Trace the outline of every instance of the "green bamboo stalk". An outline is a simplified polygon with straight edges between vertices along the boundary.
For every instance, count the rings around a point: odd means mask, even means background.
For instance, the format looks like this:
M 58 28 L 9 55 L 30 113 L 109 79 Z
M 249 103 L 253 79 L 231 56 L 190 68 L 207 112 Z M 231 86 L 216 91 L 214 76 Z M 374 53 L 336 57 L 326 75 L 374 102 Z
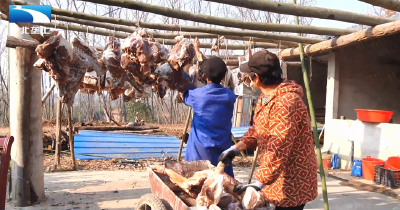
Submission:
M 325 210 L 329 210 L 328 195 L 327 193 L 326 180 L 325 174 L 322 162 L 322 157 L 319 140 L 318 132 L 315 117 L 314 107 L 313 106 L 311 93 L 309 83 L 307 71 L 307 68 L 304 59 L 304 51 L 303 44 L 299 42 L 299 48 L 301 65 L 303 74 L 304 83 L 306 90 L 307 97 L 308 101 L 311 120 L 312 125 L 313 129 L 313 133 L 317 150 L 318 162 L 320 174 L 322 185 L 324 204 L 324 206 Z M 299 17 L 295 15 L 295 22 L 298 26 L 299 24 Z M 296 0 L 293 0 L 293 3 L 296 4 Z M 301 36 L 300 32 L 298 35 Z

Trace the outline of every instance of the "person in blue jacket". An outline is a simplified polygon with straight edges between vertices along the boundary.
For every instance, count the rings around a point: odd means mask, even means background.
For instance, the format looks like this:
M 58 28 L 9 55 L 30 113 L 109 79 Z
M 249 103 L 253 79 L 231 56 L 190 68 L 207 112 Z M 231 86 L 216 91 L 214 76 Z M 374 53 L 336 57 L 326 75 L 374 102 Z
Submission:
M 171 80 L 171 83 L 178 91 L 183 92 L 183 100 L 186 105 L 193 108 L 193 118 L 187 143 L 185 161 L 209 160 L 215 166 L 217 166 L 219 157 L 221 153 L 232 146 L 231 139 L 232 118 L 236 96 L 230 89 L 224 87 L 220 84 L 228 70 L 224 61 L 218 57 L 211 57 L 203 61 L 199 66 L 203 73 L 207 83 L 204 87 L 196 88 L 191 82 L 187 74 L 180 75 L 176 75 L 178 71 L 172 70 L 168 63 L 161 66 L 155 71 L 159 74 Z M 234 177 L 232 164 L 225 167 L 225 172 L 231 176 Z M 170 79 L 175 77 L 175 79 Z
M 204 76 L 207 82 L 205 86 L 201 88 L 196 88 L 192 87 L 187 89 L 183 94 L 185 104 L 193 108 L 193 118 L 190 131 L 189 138 L 187 143 L 185 161 L 208 160 L 215 166 L 218 164 L 218 158 L 221 153 L 232 145 L 231 133 L 233 112 L 236 99 L 236 95 L 229 89 L 224 87 L 220 84 L 225 75 L 228 70 L 224 61 L 218 57 L 212 57 L 203 61 L 200 65 L 200 69 L 204 72 Z M 225 172 L 230 176 L 234 177 L 232 164 L 225 167 Z

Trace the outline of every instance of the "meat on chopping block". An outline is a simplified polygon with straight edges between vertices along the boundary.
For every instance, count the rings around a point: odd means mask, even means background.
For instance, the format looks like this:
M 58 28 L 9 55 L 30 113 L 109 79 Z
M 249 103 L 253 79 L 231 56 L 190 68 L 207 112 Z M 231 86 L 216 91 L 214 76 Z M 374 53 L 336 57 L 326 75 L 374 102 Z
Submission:
M 196 206 L 200 207 L 204 206 L 208 207 L 213 204 L 217 205 L 220 201 L 222 197 L 224 191 L 238 198 L 242 198 L 233 191 L 235 181 L 233 181 L 233 178 L 228 175 L 224 173 L 224 165 L 221 161 L 216 168 L 195 172 L 193 176 L 189 178 L 186 178 L 172 170 L 168 169 L 163 166 L 156 165 L 151 167 L 156 173 L 163 174 L 167 175 L 173 183 L 180 187 L 183 191 L 189 194 L 192 198 L 196 198 Z

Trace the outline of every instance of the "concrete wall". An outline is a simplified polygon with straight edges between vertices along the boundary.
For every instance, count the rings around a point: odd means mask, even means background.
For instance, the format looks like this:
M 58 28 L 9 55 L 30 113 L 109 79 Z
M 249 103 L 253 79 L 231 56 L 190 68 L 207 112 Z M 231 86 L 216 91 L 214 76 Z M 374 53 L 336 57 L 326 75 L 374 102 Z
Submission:
M 373 123 L 365 123 L 360 121 L 332 119 L 326 121 L 325 140 L 322 151 L 329 151 L 334 154 L 338 154 L 341 161 L 341 169 L 351 169 L 351 144 L 350 140 L 354 141 L 354 160 L 365 158 L 367 156 L 384 160 L 391 156 L 400 156 L 400 124 L 391 124 L 383 123 L 379 124 Z
M 312 64 L 312 68 L 308 67 L 311 65 L 309 65 L 307 67 L 309 71 L 308 73 L 310 86 L 312 97 L 313 104 L 315 109 L 323 109 L 325 106 L 326 97 L 327 71 L 327 64 L 323 63 L 313 60 Z M 303 87 L 304 94 L 303 99 L 307 106 L 308 106 L 306 91 L 304 84 L 303 75 L 301 67 L 299 66 L 288 65 L 287 70 L 287 74 L 288 80 L 294 80 Z M 310 63 L 309 60 L 305 60 L 308 64 Z M 310 69 L 312 73 L 310 80 Z
M 337 50 L 336 52 L 336 64 L 339 65 L 339 95 L 338 116 L 346 116 L 347 119 L 358 119 L 354 109 L 372 109 L 394 111 L 393 119 L 393 123 L 400 123 L 400 71 L 399 64 L 393 63 L 398 56 L 399 48 L 397 42 L 396 37 L 385 37 L 376 41 L 374 40 Z

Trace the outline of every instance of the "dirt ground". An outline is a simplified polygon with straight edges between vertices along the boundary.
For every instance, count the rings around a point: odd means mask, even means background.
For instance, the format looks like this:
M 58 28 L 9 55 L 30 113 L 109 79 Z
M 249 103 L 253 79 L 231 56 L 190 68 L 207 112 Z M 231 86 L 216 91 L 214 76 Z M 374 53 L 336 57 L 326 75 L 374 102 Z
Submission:
M 138 171 L 121 170 L 117 171 L 87 171 L 65 172 L 45 173 L 45 186 L 46 200 L 38 204 L 29 207 L 21 208 L 14 208 L 11 202 L 7 203 L 6 209 L 94 209 L 98 210 L 107 209 L 131 210 L 135 208 L 141 196 L 151 192 L 147 171 Z M 341 185 L 339 180 L 327 178 L 328 193 L 330 209 L 335 210 L 400 210 L 400 205 L 398 200 L 381 194 L 365 191 L 361 191 L 351 187 Z M 324 209 L 322 194 L 321 183 L 319 183 L 319 197 L 305 206 L 305 210 L 320 210 Z M 235 178 L 239 181 L 243 182 L 248 179 L 249 167 L 235 167 Z

